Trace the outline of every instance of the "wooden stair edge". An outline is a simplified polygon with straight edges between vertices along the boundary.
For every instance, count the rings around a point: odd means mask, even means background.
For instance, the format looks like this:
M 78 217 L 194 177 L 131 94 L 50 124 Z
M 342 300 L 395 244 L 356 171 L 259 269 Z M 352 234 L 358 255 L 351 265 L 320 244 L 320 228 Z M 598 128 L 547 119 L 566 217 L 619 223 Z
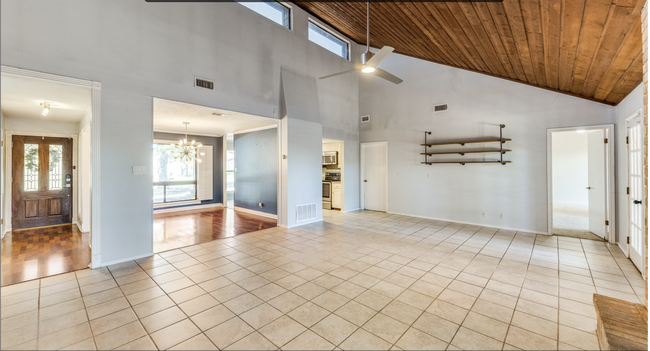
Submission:
M 598 294 L 593 294 L 593 301 L 597 316 L 597 329 L 596 329 L 599 345 L 602 350 L 631 350 L 648 349 L 648 336 L 647 309 L 645 305 Z

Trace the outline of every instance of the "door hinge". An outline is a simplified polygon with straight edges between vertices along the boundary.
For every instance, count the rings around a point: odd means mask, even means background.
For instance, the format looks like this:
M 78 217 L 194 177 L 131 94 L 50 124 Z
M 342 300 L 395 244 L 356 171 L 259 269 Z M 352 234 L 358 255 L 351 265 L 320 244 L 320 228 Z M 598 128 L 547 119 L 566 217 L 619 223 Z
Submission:
M 4 224 L 4 219 L 0 219 L 0 224 Z
M 607 219 L 605 222 L 605 225 L 609 225 L 609 221 Z
M 4 146 L 4 141 L 0 141 L 0 146 L 4 147 L 2 146 Z
M 626 136 L 626 144 L 629 144 L 629 137 Z
M 605 138 L 604 141 L 605 144 L 609 143 L 608 142 L 608 138 Z
M 627 239 L 627 243 L 629 246 L 630 242 L 630 238 L 628 235 Z
M 629 187 L 627 187 L 627 195 L 629 195 Z

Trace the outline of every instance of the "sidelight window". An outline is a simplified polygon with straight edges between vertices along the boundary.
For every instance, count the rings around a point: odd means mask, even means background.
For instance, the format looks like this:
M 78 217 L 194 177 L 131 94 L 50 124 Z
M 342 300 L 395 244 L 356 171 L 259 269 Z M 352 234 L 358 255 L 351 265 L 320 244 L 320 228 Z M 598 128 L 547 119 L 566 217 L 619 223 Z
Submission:
M 153 161 L 154 166 L 153 203 L 161 203 L 196 200 L 197 195 L 196 157 L 189 162 L 181 161 L 168 152 L 174 148 L 168 144 L 154 144 Z
M 39 168 L 39 144 L 24 144 L 24 191 L 38 191 L 38 184 L 39 180 L 38 176 Z
M 62 157 L 62 145 L 49 145 L 49 190 L 61 190 L 63 186 Z

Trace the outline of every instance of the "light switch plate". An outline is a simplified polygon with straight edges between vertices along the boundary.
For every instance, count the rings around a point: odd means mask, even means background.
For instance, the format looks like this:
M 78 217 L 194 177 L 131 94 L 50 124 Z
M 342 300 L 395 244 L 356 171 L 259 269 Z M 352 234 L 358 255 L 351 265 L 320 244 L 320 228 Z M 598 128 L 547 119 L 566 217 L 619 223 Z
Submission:
M 147 167 L 145 166 L 133 166 L 133 167 L 132 171 L 133 175 L 142 175 L 147 173 Z

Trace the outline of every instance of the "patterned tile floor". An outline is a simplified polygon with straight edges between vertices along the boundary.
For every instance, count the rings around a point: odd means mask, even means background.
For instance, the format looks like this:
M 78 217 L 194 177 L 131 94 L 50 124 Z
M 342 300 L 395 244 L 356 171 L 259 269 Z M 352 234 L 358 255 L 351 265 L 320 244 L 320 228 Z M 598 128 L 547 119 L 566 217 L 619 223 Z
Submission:
M 256 349 L 365 349 L 448 349 L 598 349 L 592 294 L 596 292 L 637 302 L 644 297 L 645 283 L 636 269 L 617 247 L 591 240 L 529 234 L 373 212 L 340 213 L 327 211 L 324 222 L 293 229 L 273 228 L 157 254 L 152 257 L 96 270 L 84 270 L 1 288 L 1 349 L 10 349 Z

